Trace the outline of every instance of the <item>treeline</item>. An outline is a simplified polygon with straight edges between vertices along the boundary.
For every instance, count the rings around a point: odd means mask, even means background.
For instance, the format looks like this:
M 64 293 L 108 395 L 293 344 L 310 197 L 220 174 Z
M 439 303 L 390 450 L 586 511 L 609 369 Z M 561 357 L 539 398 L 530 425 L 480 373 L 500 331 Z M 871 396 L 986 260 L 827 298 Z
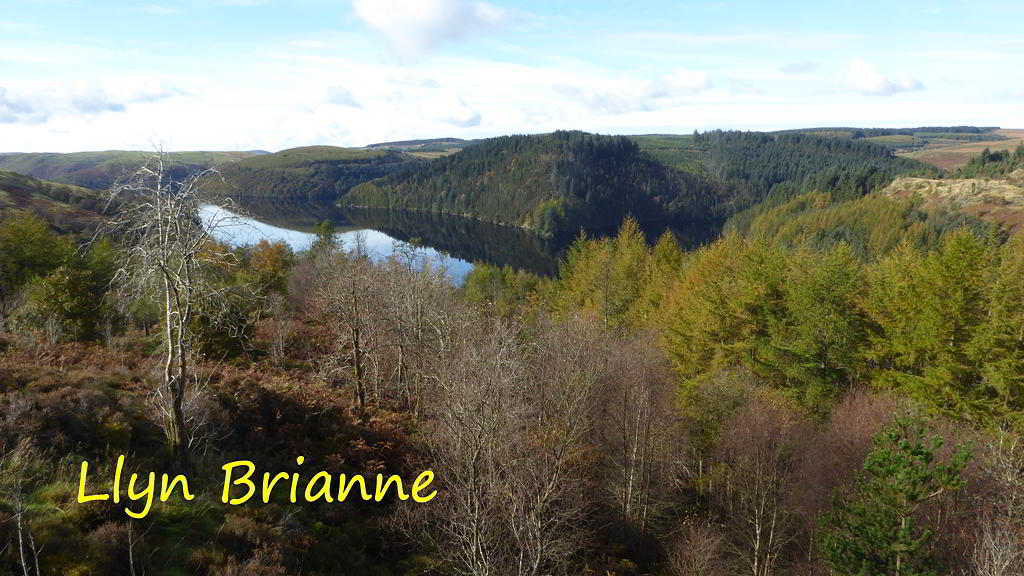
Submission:
M 321 146 L 312 146 L 281 151 L 276 153 L 257 156 L 224 166 L 219 169 L 219 177 L 206 188 L 209 193 L 231 197 L 303 198 L 311 199 L 318 198 L 337 199 L 358 184 L 387 175 L 417 160 L 401 152 L 386 150 L 363 150 Z
M 546 135 L 506 136 L 482 141 L 457 153 L 380 180 L 356 187 L 343 201 L 352 205 L 444 213 L 478 218 L 495 223 L 525 227 L 547 237 L 580 229 L 605 229 L 614 227 L 624 214 L 632 214 L 643 220 L 662 221 L 672 219 L 709 219 L 722 214 L 727 200 L 717 186 L 698 177 L 670 169 L 647 156 L 629 138 L 596 135 L 575 131 L 561 131 Z
M 508 269 L 496 275 L 481 267 L 460 291 L 414 249 L 379 265 L 368 261 L 359 244 L 340 248 L 326 226 L 309 253 L 293 254 L 282 243 L 229 250 L 233 263 L 204 268 L 219 292 L 230 286 L 247 294 L 228 310 L 205 309 L 194 334 L 199 367 L 188 409 L 199 454 L 194 474 L 206 490 L 216 488 L 223 460 L 241 457 L 288 472 L 295 453 L 333 473 L 435 471 L 439 505 L 371 504 L 222 506 L 217 501 L 156 503 L 149 523 L 127 521 L 118 507 L 73 504 L 75 486 L 61 480 L 85 456 L 104 463 L 110 451 L 126 452 L 145 469 L 160 469 L 161 420 L 147 409 L 153 337 L 146 337 L 144 316 L 136 315 L 99 345 L 81 346 L 66 332 L 48 344 L 44 333 L 26 326 L 5 337 L 0 367 L 7 379 L 0 401 L 18 409 L 18 419 L 0 421 L 4 478 L 21 480 L 2 484 L 6 568 L 20 572 L 19 529 L 30 561 L 34 552 L 43 573 L 68 571 L 227 574 L 438 573 L 679 575 L 858 573 L 961 573 L 984 576 L 994 554 L 1020 565 L 1013 538 L 1021 526 L 1019 468 L 1024 460 L 1013 435 L 998 436 L 929 413 L 963 414 L 984 423 L 1019 411 L 1019 340 L 1024 265 L 1019 244 L 996 245 L 965 231 L 952 231 L 910 257 L 899 247 L 876 264 L 864 264 L 841 244 L 827 251 L 784 249 L 733 236 L 688 255 L 667 235 L 651 249 L 633 221 L 614 238 L 578 241 L 557 280 L 547 284 Z M 962 411 L 934 391 L 951 383 L 971 401 Z M 988 385 L 973 385 L 976 355 L 983 351 Z M 65 376 L 37 358 L 61 358 Z M 992 402 L 1006 386 L 1008 403 Z M 238 346 L 207 348 L 234 339 Z
M 677 574 L 730 574 L 754 570 L 759 573 L 990 574 L 984 555 L 997 554 L 1018 571 L 1024 564 L 1019 537 L 1024 521 L 1016 504 L 988 492 L 994 479 L 974 476 L 965 467 L 970 456 L 964 448 L 946 449 L 942 460 L 930 435 L 965 444 L 974 437 L 974 456 L 986 471 L 996 466 L 977 431 L 1022 429 L 1024 418 L 1024 237 L 1015 236 L 1005 242 L 961 228 L 919 237 L 916 231 L 866 260 L 840 239 L 827 248 L 811 243 L 787 246 L 732 234 L 691 254 L 679 253 L 669 235 L 650 248 L 634 223 L 626 222 L 615 239 L 580 240 L 570 252 L 559 280 L 542 287 L 537 306 L 562 318 L 584 313 L 618 334 L 654 334 L 682 384 L 681 412 L 702 432 L 692 431 L 690 461 L 701 463 L 692 485 L 695 517 L 675 551 Z M 931 424 L 889 419 L 907 400 L 934 419 Z M 805 441 L 817 446 L 810 461 L 800 455 Z M 871 421 L 871 430 L 836 440 Z M 841 445 L 859 445 L 851 462 Z M 863 390 L 883 390 L 896 396 L 861 395 Z M 758 391 L 753 398 L 737 391 L 751 385 Z M 980 536 L 1000 532 L 1001 545 Z M 866 441 L 874 433 L 874 453 Z
M 46 221 L 30 212 L 17 212 L 6 215 L 0 223 L 0 329 L 38 330 L 53 342 L 65 337 L 75 340 L 94 340 L 99 338 L 105 325 L 114 313 L 105 302 L 104 297 L 114 273 L 115 257 L 113 246 L 108 242 L 97 242 L 85 250 L 78 250 L 78 244 L 71 237 L 55 235 Z
M 955 176 L 959 178 L 993 178 L 1004 177 L 1019 169 L 1024 169 L 1024 143 L 1013 151 L 1007 150 L 998 150 L 994 152 L 987 148 L 982 151 L 979 155 L 973 158 L 956 172 Z
M 779 133 L 795 133 L 802 132 L 847 134 L 853 139 L 899 135 L 912 136 L 917 134 L 966 135 L 989 135 L 1000 127 L 953 126 L 926 126 L 922 127 L 902 128 L 867 128 L 845 127 L 812 128 L 780 131 Z

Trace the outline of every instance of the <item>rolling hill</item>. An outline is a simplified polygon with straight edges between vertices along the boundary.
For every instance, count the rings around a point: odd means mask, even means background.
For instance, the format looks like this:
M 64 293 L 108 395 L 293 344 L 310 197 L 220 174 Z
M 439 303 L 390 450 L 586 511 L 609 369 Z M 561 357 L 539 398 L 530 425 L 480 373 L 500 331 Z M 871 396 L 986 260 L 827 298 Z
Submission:
M 521 227 L 548 236 L 612 228 L 628 213 L 645 222 L 720 221 L 759 204 L 776 205 L 808 191 L 828 192 L 838 198 L 856 198 L 885 187 L 897 176 L 938 177 L 940 170 L 912 159 L 894 155 L 892 138 L 990 138 L 993 128 L 941 127 L 905 129 L 822 128 L 769 133 L 717 131 L 684 135 L 603 136 L 574 131 L 473 140 L 446 138 L 379 143 L 363 148 L 308 146 L 272 153 L 250 152 L 171 152 L 174 176 L 216 165 L 221 177 L 212 179 L 207 189 L 212 195 L 255 198 L 339 200 L 342 205 L 459 215 L 508 226 Z M 143 153 L 110 151 L 63 154 L 0 154 L 0 168 L 96 189 L 107 187 L 145 158 Z
M 884 146 L 900 156 L 921 161 L 945 170 L 956 170 L 987 148 L 994 151 L 1011 150 L 1024 143 L 1024 130 L 968 126 L 931 126 L 904 128 L 871 128 L 837 127 L 788 130 L 779 133 L 804 133 L 842 139 L 858 139 Z
M 327 146 L 311 146 L 290 149 L 271 154 L 250 157 L 220 168 L 221 179 L 212 181 L 207 189 L 210 193 L 227 196 L 273 198 L 338 198 L 357 184 L 387 175 L 398 169 L 421 160 L 401 152 L 383 149 L 358 149 Z
M 56 153 L 0 153 L 0 170 L 7 170 L 36 178 L 94 189 L 107 189 L 126 173 L 130 172 L 145 161 L 149 153 L 138 151 L 99 151 L 95 152 Z M 171 170 L 172 176 L 179 178 L 192 171 L 232 163 L 244 158 L 259 155 L 260 152 L 200 152 L 172 152 L 167 154 L 172 162 Z
M 44 181 L 10 171 L 0 171 L 0 221 L 17 211 L 24 210 L 33 212 L 41 216 L 59 233 L 79 233 L 93 228 L 100 222 L 101 199 L 96 191 L 76 186 Z

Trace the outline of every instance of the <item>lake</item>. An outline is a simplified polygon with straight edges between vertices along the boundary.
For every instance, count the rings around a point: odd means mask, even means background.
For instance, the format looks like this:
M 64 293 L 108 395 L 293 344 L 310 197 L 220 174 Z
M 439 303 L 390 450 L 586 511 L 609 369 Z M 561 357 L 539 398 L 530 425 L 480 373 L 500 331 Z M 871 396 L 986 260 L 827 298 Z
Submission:
M 233 206 L 230 214 L 237 217 L 238 224 L 221 230 L 218 238 L 233 245 L 255 244 L 263 239 L 286 242 L 296 251 L 307 249 L 314 238 L 313 229 L 317 223 L 327 220 L 333 222 L 344 247 L 351 248 L 360 237 L 373 260 L 387 259 L 395 249 L 415 245 L 434 263 L 443 263 L 453 281 L 459 285 L 477 261 L 527 270 L 545 276 L 557 275 L 558 263 L 575 237 L 543 238 L 518 228 L 497 225 L 469 218 L 445 215 L 383 210 L 341 208 L 328 201 L 297 199 L 282 200 L 246 199 Z M 721 226 L 719 222 L 682 225 L 645 225 L 644 230 L 652 241 L 667 228 L 671 228 L 684 248 L 692 248 L 714 240 L 720 234 Z M 204 204 L 201 212 L 207 221 L 218 207 Z

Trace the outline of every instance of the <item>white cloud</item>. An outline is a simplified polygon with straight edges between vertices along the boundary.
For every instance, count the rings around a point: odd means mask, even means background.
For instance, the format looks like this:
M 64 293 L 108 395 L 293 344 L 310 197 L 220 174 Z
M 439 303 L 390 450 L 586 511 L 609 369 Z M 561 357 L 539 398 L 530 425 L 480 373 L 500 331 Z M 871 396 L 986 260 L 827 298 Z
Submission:
M 626 75 L 608 79 L 603 81 L 599 79 L 590 85 L 560 85 L 558 90 L 575 102 L 581 103 L 593 110 L 605 114 L 621 114 L 630 112 L 649 111 L 680 106 L 686 98 L 702 93 L 711 88 L 712 83 L 707 73 L 676 67 L 666 74 L 653 80 Z
M 677 67 L 662 78 L 658 89 L 662 91 L 667 95 L 676 94 L 693 94 L 707 89 L 711 87 L 711 81 L 706 73 Z
M 328 89 L 328 102 L 332 104 L 358 108 L 362 108 L 362 105 L 358 102 L 347 88 L 340 86 L 330 86 Z
M 403 73 L 399 74 L 394 74 L 388 77 L 387 81 L 412 87 L 425 88 L 439 88 L 440 84 L 436 79 L 411 73 Z
M 449 96 L 435 99 L 427 104 L 426 108 L 432 116 L 442 123 L 462 128 L 472 128 L 480 125 L 482 118 L 479 112 L 468 105 L 459 97 Z
M 33 27 L 32 25 L 24 22 L 16 21 L 4 20 L 0 20 L 0 31 L 13 31 L 24 30 L 29 29 Z
M 659 45 L 696 48 L 725 47 L 746 47 L 757 50 L 785 48 L 795 50 L 814 50 L 848 44 L 855 40 L 856 36 L 844 34 L 768 31 L 753 33 L 727 34 L 699 34 L 664 32 L 640 31 L 613 34 L 613 38 L 628 45 L 650 46 Z
M 19 122 L 32 123 L 37 123 L 42 120 L 38 119 L 37 114 L 32 105 L 27 101 L 21 97 L 15 94 L 10 94 L 6 88 L 0 86 L 0 124 L 6 124 Z
M 863 94 L 872 95 L 886 96 L 901 92 L 915 91 L 923 89 L 923 83 L 905 74 L 889 77 L 882 74 L 877 68 L 861 58 L 856 58 L 849 63 L 845 79 L 847 86 Z
M 18 88 L 0 87 L 0 124 L 41 124 L 61 115 L 86 117 L 106 113 L 124 113 L 129 105 L 155 102 L 186 93 L 165 82 L 133 79 L 124 80 L 105 84 L 98 82 L 35 85 Z
M 47 60 L 45 65 L 7 66 L 19 75 L 3 77 L 0 116 L 0 151 L 59 151 L 146 148 L 151 139 L 167 142 L 167 149 L 279 149 L 312 144 L 359 146 L 374 142 L 445 136 L 472 138 L 573 128 L 606 133 L 689 132 L 714 128 L 775 129 L 815 125 L 935 125 L 946 123 L 1013 126 L 1012 118 L 1024 118 L 1024 94 L 1011 95 L 1022 88 L 1019 75 L 1007 77 L 1005 68 L 980 69 L 980 78 L 1000 78 L 998 95 L 959 85 L 888 98 L 866 98 L 851 90 L 839 91 L 849 58 L 840 61 L 831 79 L 825 64 L 852 52 L 749 56 L 707 58 L 696 51 L 657 52 L 642 60 L 560 55 L 526 47 L 526 58 L 518 62 L 449 53 L 435 54 L 428 64 L 411 67 L 379 51 L 380 39 L 365 31 L 355 35 L 344 33 L 256 40 L 229 50 L 203 50 L 202 66 L 195 66 L 195 56 L 173 50 L 142 61 L 130 50 L 87 45 L 15 44 L 12 38 L 0 39 L 0 60 L 16 57 L 29 62 Z M 823 64 L 816 74 L 789 77 L 778 66 L 810 57 Z M 341 86 L 362 108 L 328 104 L 332 86 Z M 884 75 L 910 69 L 865 53 L 869 61 L 886 64 Z M 914 73 L 937 79 L 945 69 L 919 64 Z M 189 97 L 159 97 L 174 86 L 188 87 Z M 314 46 L 296 45 L 298 38 L 323 42 Z M 135 102 L 146 95 L 149 103 Z
M 354 14 L 367 25 L 385 37 L 394 51 L 402 56 L 416 57 L 432 51 L 444 42 L 461 39 L 473 34 L 497 30 L 517 19 L 513 12 L 486 2 L 472 2 L 465 0 L 351 0 Z

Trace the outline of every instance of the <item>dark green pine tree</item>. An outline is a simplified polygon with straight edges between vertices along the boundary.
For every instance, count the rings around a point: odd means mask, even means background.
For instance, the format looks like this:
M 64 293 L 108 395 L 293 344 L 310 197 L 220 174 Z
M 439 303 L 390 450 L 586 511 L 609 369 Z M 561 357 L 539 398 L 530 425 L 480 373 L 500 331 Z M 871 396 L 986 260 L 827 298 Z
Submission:
M 965 486 L 960 474 L 969 459 L 969 452 L 963 447 L 958 446 L 948 463 L 937 462 L 936 453 L 943 443 L 939 437 L 928 437 L 924 423 L 918 418 L 898 417 L 890 426 L 874 438 L 875 448 L 866 458 L 854 491 L 845 497 L 837 497 L 833 511 L 824 518 L 821 542 L 823 556 L 835 573 L 844 576 L 932 576 L 938 573 L 928 544 L 934 533 L 929 527 L 919 526 L 914 515 L 924 502 Z

